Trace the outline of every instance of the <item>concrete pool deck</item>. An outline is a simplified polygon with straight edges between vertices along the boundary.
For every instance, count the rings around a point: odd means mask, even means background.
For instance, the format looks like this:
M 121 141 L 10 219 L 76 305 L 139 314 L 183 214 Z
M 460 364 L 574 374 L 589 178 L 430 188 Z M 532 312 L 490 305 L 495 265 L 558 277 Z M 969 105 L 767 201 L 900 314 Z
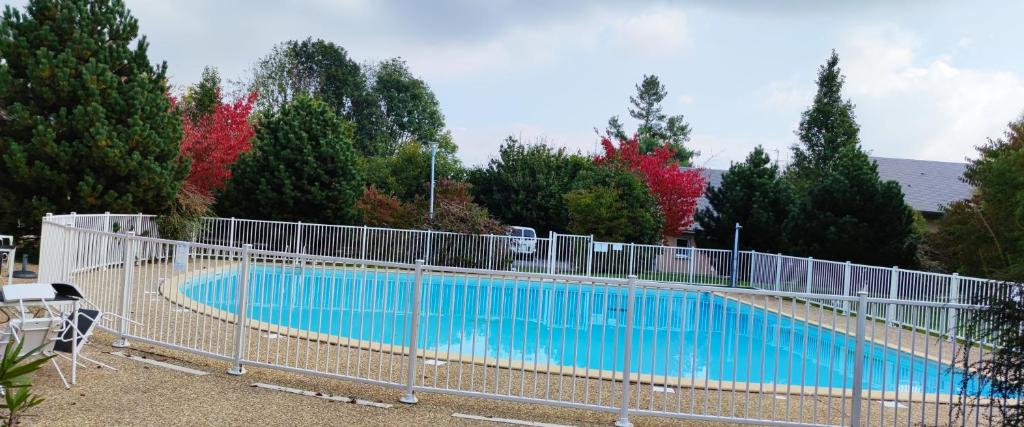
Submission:
M 37 378 L 37 390 L 49 400 L 33 410 L 24 423 L 43 425 L 211 425 L 267 424 L 272 425 L 321 424 L 388 425 L 497 425 L 491 422 L 453 418 L 453 412 L 567 425 L 611 425 L 617 414 L 423 392 L 418 405 L 401 405 L 396 402 L 402 390 L 355 382 L 248 366 L 249 372 L 239 378 L 225 374 L 231 363 L 196 354 L 133 342 L 127 352 L 212 373 L 201 378 L 110 355 L 113 336 L 99 333 L 87 352 L 101 361 L 119 368 L 117 372 L 92 368 L 79 370 L 79 385 L 69 391 L 63 390 L 51 366 L 43 369 Z M 774 393 L 706 391 L 699 383 L 696 388 L 678 387 L 672 394 L 642 388 L 633 405 L 646 409 L 695 408 L 694 414 L 731 414 L 825 423 L 838 422 L 843 406 L 839 400 L 822 396 L 787 397 Z M 479 392 L 526 393 L 536 383 L 548 380 L 542 390 L 559 392 L 563 399 L 605 403 L 618 401 L 618 385 L 585 378 L 546 378 L 534 373 L 455 362 L 442 367 L 419 364 L 424 378 L 420 384 L 442 388 L 451 383 Z M 404 355 L 334 345 L 285 335 L 273 337 L 263 331 L 250 330 L 250 358 L 271 362 L 272 348 L 279 363 L 283 346 L 286 363 L 341 373 L 360 368 L 365 376 L 393 382 L 404 381 Z M 162 320 L 162 325 L 151 324 L 131 332 L 184 345 L 182 332 L 207 327 L 215 335 L 199 337 L 191 344 L 203 350 L 215 350 L 216 343 L 231 343 L 235 330 L 229 323 L 185 309 L 154 293 L 159 291 L 158 274 L 147 274 L 146 269 L 164 268 L 152 263 L 138 268 L 133 308 L 147 312 L 147 321 Z M 870 425 L 892 425 L 948 424 L 949 406 L 941 403 L 912 404 L 913 412 L 875 399 L 864 406 Z M 250 387 L 256 381 L 394 404 L 391 410 L 347 404 Z M 630 416 L 635 425 L 722 425 L 717 423 L 654 417 Z M 82 274 L 83 287 L 103 285 L 94 281 L 117 274 L 109 271 L 102 275 Z M 481 385 L 483 374 L 498 381 Z M 936 340 L 922 335 L 918 339 Z

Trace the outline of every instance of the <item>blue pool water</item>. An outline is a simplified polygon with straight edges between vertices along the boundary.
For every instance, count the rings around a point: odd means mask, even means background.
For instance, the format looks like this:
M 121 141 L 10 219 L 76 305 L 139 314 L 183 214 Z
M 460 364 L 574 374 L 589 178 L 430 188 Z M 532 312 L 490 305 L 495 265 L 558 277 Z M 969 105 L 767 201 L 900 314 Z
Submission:
M 638 290 L 634 306 L 634 343 L 630 368 L 634 373 L 715 381 L 763 383 L 768 390 L 774 384 L 846 388 L 852 387 L 854 342 L 851 336 L 709 293 L 673 290 Z M 575 367 L 578 376 L 593 370 L 622 371 L 627 293 L 625 288 L 429 275 L 424 279 L 420 324 L 420 347 L 428 350 L 545 365 L 550 364 Z M 389 344 L 408 345 L 411 278 L 408 274 L 290 267 L 255 267 L 250 270 L 247 310 L 249 318 L 277 325 L 337 336 Z M 929 360 L 877 344 L 865 346 L 865 389 L 902 392 L 955 393 L 960 389 L 961 373 Z M 195 276 L 179 288 L 188 298 L 235 314 L 238 270 Z M 969 393 L 977 392 L 978 384 L 970 384 Z

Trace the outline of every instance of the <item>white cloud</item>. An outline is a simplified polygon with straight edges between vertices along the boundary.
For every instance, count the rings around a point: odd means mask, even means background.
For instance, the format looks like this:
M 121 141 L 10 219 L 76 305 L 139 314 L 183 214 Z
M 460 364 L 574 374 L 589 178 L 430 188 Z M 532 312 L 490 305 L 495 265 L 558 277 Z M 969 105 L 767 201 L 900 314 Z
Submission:
M 655 7 L 637 11 L 594 9 L 564 21 L 533 24 L 528 23 L 512 27 L 488 39 L 425 44 L 412 47 L 403 55 L 418 72 L 430 78 L 451 78 L 487 70 L 540 66 L 556 63 L 579 52 L 599 52 L 610 57 L 620 57 L 624 55 L 667 56 L 687 47 L 690 43 L 686 15 L 680 10 Z
M 764 102 L 769 107 L 784 110 L 792 110 L 802 108 L 810 104 L 814 96 L 815 88 L 811 85 L 798 83 L 796 79 L 791 79 L 784 81 L 771 83 L 762 89 Z
M 677 98 L 677 102 L 681 105 L 689 106 L 694 104 L 696 101 L 695 97 L 690 95 L 682 95 Z
M 1017 117 L 1024 107 L 1024 81 L 1014 72 L 1002 70 L 989 70 L 966 68 L 956 65 L 951 54 L 938 55 L 934 58 L 922 58 L 920 44 L 915 35 L 893 26 L 860 28 L 848 34 L 840 48 L 841 66 L 847 77 L 846 94 L 855 102 L 862 127 L 862 142 L 877 155 L 902 156 L 929 159 L 958 161 L 974 154 L 974 147 L 990 136 L 998 136 L 1007 122 Z M 965 49 L 964 43 L 958 43 L 953 49 Z

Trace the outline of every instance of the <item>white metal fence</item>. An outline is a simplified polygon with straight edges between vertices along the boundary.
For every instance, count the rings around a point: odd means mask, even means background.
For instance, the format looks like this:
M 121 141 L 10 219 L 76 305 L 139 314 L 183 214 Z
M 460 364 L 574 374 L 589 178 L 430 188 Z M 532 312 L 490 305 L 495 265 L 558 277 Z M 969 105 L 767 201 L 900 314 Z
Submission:
M 587 237 L 558 235 L 536 241 L 532 251 L 507 237 L 238 220 L 210 219 L 206 230 L 191 243 L 159 239 L 148 215 L 51 215 L 42 222 L 41 280 L 75 282 L 98 305 L 138 323 L 108 320 L 101 326 L 121 337 L 231 361 L 237 374 L 246 366 L 259 366 L 403 389 L 403 401 L 414 402 L 419 391 L 538 403 L 617 413 L 622 425 L 637 414 L 712 421 L 782 425 L 883 425 L 998 424 L 978 387 L 971 401 L 960 398 L 954 367 L 956 313 L 977 308 L 957 303 L 957 293 L 988 292 L 986 282 L 948 276 L 746 252 L 739 261 L 748 287 L 727 288 L 719 270 L 731 262 L 729 252 L 639 245 L 601 246 Z M 665 269 L 658 261 L 666 249 L 685 256 L 681 270 Z

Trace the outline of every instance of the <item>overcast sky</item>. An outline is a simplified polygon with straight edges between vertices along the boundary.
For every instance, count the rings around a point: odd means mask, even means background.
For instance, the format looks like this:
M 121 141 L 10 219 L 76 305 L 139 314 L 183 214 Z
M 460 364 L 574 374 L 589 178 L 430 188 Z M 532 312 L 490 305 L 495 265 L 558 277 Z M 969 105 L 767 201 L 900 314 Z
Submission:
M 287 0 L 283 1 L 126 0 L 151 44 L 150 59 L 167 61 L 173 84 L 184 85 L 197 81 L 205 64 L 217 67 L 225 78 L 238 79 L 275 44 L 289 39 L 322 38 L 342 45 L 359 63 L 399 56 L 435 91 L 464 162 L 484 164 L 509 133 L 591 153 L 596 147 L 595 127 L 602 128 L 611 114 L 626 116 L 628 98 L 643 74 L 657 74 L 668 89 L 665 112 L 685 115 L 693 130 L 691 146 L 702 152 L 697 164 L 718 169 L 743 158 L 758 143 L 787 160 L 799 116 L 813 98 L 816 69 L 835 47 L 848 81 L 844 92 L 855 104 L 864 147 L 873 155 L 963 162 L 986 137 L 1000 136 L 1006 123 L 1024 112 L 1024 55 L 1019 55 L 1024 28 L 1019 21 L 1024 3 L 1016 1 L 935 2 L 931 1 L 874 2 L 764 1 L 702 2 L 466 1 Z

